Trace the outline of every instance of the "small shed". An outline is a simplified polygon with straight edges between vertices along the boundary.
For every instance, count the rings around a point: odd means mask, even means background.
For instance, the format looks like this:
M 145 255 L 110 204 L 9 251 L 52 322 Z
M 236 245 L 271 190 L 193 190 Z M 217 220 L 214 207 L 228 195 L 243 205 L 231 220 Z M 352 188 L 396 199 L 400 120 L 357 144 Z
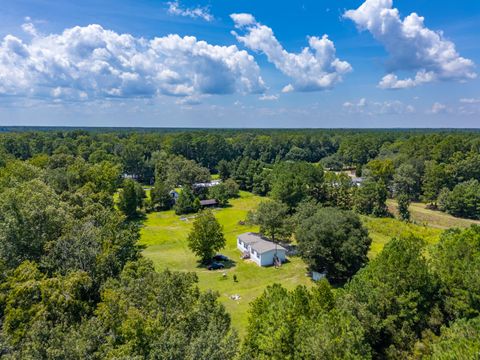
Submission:
M 244 254 L 248 253 L 251 260 L 253 260 L 257 265 L 262 266 L 280 265 L 286 261 L 286 254 L 287 250 L 283 247 L 261 236 L 261 235 L 249 232 L 242 234 L 237 237 L 237 248 Z
M 207 207 L 213 207 L 218 206 L 218 201 L 215 199 L 210 199 L 206 200 L 202 200 L 201 199 L 200 204 L 202 208 Z

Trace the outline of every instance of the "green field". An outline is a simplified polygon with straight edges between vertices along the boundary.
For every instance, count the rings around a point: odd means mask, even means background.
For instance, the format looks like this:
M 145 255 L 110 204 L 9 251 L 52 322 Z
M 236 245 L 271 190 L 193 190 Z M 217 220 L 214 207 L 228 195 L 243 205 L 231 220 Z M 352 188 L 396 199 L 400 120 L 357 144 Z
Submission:
M 372 241 L 369 254 L 369 258 L 373 258 L 380 253 L 386 243 L 393 237 L 397 237 L 403 235 L 407 235 L 411 234 L 423 238 L 429 245 L 437 242 L 443 230 L 427 226 L 422 226 L 410 223 L 405 223 L 393 218 L 377 218 L 362 216 L 362 221 L 364 225 L 368 230 Z
M 256 208 L 261 198 L 245 192 L 241 192 L 241 197 L 230 201 L 231 207 L 215 211 L 215 215 L 223 226 L 227 244 L 222 253 L 234 260 L 235 264 L 230 268 L 225 270 L 227 274 L 226 280 L 222 275 L 223 271 L 209 271 L 198 266 L 196 259 L 187 246 L 186 238 L 194 220 L 192 216 L 186 216 L 187 220 L 183 220 L 172 211 L 148 214 L 147 218 L 141 231 L 141 244 L 147 246 L 143 254 L 153 261 L 157 270 L 169 269 L 179 271 L 195 271 L 199 278 L 199 287 L 204 290 L 209 289 L 216 291 L 220 294 L 220 300 L 225 306 L 231 315 L 234 326 L 243 335 L 246 327 L 248 314 L 248 305 L 251 301 L 262 293 L 266 286 L 275 283 L 279 283 L 288 288 L 293 288 L 301 283 L 309 286 L 313 283 L 306 275 L 306 266 L 300 258 L 292 258 L 280 268 L 262 268 L 251 262 L 239 259 L 241 254 L 236 247 L 236 236 L 244 232 L 259 230 L 256 228 L 238 224 L 240 220 L 244 220 L 248 211 Z M 240 295 L 240 300 L 231 300 L 231 295 Z M 238 282 L 233 281 L 233 274 L 237 276 Z
M 230 257 L 236 263 L 230 268 L 226 269 L 227 279 L 222 278 L 223 271 L 210 271 L 198 266 L 197 260 L 188 248 L 186 238 L 194 220 L 194 215 L 182 217 L 174 214 L 173 210 L 148 214 L 141 231 L 141 244 L 145 246 L 144 255 L 153 261 L 157 270 L 169 269 L 177 271 L 195 271 L 199 278 L 199 287 L 204 290 L 210 289 L 218 292 L 222 302 L 231 315 L 234 326 L 238 329 L 242 336 L 245 332 L 248 314 L 248 306 L 251 301 L 262 293 L 266 286 L 277 282 L 290 289 L 300 284 L 311 286 L 313 282 L 306 275 L 306 266 L 300 258 L 293 258 L 279 269 L 272 268 L 261 268 L 251 262 L 240 259 L 240 253 L 236 247 L 236 235 L 246 232 L 259 230 L 254 227 L 239 224 L 239 221 L 244 220 L 248 211 L 256 208 L 262 198 L 246 192 L 241 192 L 240 198 L 231 200 L 231 206 L 214 212 L 218 220 L 223 226 L 227 244 L 222 253 Z M 423 238 L 430 244 L 437 242 L 444 228 L 448 226 L 466 226 L 473 222 L 468 220 L 458 219 L 442 213 L 423 209 L 422 212 L 424 221 L 419 225 L 418 219 L 420 211 L 414 203 L 412 213 L 416 223 L 405 223 L 393 218 L 375 218 L 362 216 L 362 221 L 369 231 L 372 241 L 369 257 L 373 258 L 380 252 L 391 237 L 407 234 L 412 234 Z M 240 295 L 240 300 L 232 300 L 231 295 Z M 233 281 L 233 274 L 237 276 L 238 282 Z M 441 227 L 443 220 L 447 225 Z
M 409 209 L 411 214 L 411 218 L 414 223 L 440 229 L 445 229 L 453 227 L 468 227 L 474 224 L 480 224 L 480 221 L 460 218 L 455 217 L 440 211 L 431 210 L 426 208 L 426 204 L 418 202 L 415 202 L 410 205 Z M 396 214 L 397 212 L 397 204 L 395 200 L 390 199 L 386 201 L 391 213 Z

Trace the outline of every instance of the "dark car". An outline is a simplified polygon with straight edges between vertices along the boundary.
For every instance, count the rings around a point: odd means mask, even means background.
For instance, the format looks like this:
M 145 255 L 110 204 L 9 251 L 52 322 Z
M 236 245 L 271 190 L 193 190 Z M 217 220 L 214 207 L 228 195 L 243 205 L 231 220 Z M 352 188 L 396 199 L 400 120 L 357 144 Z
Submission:
M 217 262 L 212 262 L 207 268 L 209 269 L 207 270 L 212 270 L 223 269 L 225 267 L 224 264 Z
M 215 261 L 229 261 L 229 258 L 227 256 L 220 254 L 218 254 L 213 257 L 214 262 Z

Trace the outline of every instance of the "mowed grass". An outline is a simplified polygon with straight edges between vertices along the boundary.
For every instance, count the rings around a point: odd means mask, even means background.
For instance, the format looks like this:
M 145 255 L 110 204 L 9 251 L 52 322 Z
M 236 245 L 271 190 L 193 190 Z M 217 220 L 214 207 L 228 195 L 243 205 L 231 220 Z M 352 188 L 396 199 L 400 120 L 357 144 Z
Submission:
M 241 192 L 241 197 L 230 201 L 230 207 L 214 211 L 215 215 L 224 228 L 224 232 L 227 242 L 225 249 L 220 252 L 226 255 L 234 261 L 234 265 L 226 270 L 227 278 L 223 278 L 223 270 L 211 271 L 199 266 L 196 258 L 187 247 L 187 237 L 194 220 L 194 215 L 185 216 L 186 220 L 170 211 L 148 214 L 141 232 L 141 239 L 140 243 L 146 247 L 143 254 L 154 262 L 156 269 L 160 271 L 165 269 L 196 272 L 199 279 L 199 287 L 204 290 L 209 289 L 218 292 L 220 296 L 219 300 L 224 304 L 231 316 L 233 325 L 243 337 L 247 326 L 249 303 L 261 294 L 268 285 L 279 283 L 291 290 L 298 285 L 305 285 L 310 286 L 314 283 L 306 275 L 306 267 L 304 262 L 297 257 L 291 258 L 289 262 L 277 269 L 273 267 L 262 268 L 251 262 L 239 259 L 241 254 L 236 247 L 236 238 L 239 234 L 250 231 L 258 231 L 257 227 L 240 225 L 239 221 L 244 220 L 248 211 L 256 208 L 262 198 L 245 192 Z M 231 295 L 240 295 L 240 300 L 232 300 Z M 237 276 L 237 282 L 233 282 L 233 275 Z
M 454 227 L 464 228 L 469 227 L 474 224 L 480 224 L 480 221 L 460 218 L 455 217 L 440 211 L 431 210 L 426 208 L 426 204 L 418 202 L 415 202 L 410 205 L 409 209 L 411 214 L 411 219 L 414 223 L 440 229 L 446 229 Z M 397 208 L 397 201 L 390 199 L 386 201 L 391 213 L 396 215 L 398 213 Z

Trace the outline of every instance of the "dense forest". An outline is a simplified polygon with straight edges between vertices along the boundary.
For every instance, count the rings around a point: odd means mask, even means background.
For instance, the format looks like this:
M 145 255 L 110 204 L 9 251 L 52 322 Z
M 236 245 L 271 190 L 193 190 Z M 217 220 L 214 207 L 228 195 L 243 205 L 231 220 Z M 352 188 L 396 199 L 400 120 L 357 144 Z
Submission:
M 480 355 L 480 226 L 446 230 L 437 244 L 427 246 L 425 240 L 411 235 L 392 238 L 377 257 L 369 261 L 367 254 L 371 242 L 359 216 L 390 217 L 386 199 L 395 199 L 402 221 L 410 221 L 409 202 L 420 201 L 427 207 L 463 218 L 480 219 L 480 131 L 396 130 L 186 130 L 150 131 L 118 130 L 16 129 L 0 133 L 0 354 L 7 359 L 477 359 Z M 260 225 L 261 232 L 278 241 L 298 241 L 298 252 L 311 270 L 327 273 L 327 277 L 311 289 L 302 286 L 290 291 L 275 283 L 251 304 L 246 338 L 240 339 L 216 293 L 198 290 L 196 273 L 155 271 L 153 264 L 142 256 L 138 243 L 141 220 L 146 212 L 174 209 L 178 215 L 200 211 L 199 201 L 213 197 L 225 206 L 241 189 L 266 197 L 264 202 L 244 220 Z M 222 180 L 220 185 L 206 189 L 194 185 L 209 181 L 214 173 Z M 172 201 L 171 190 L 182 188 L 177 202 Z

